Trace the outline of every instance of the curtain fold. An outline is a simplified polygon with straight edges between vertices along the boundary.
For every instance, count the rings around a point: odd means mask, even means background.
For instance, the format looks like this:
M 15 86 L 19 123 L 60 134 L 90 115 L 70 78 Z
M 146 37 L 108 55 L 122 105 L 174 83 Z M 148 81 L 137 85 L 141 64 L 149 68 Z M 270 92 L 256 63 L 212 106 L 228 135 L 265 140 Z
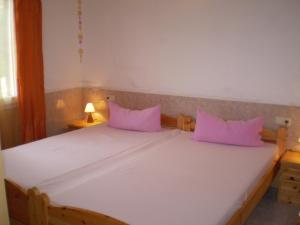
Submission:
M 22 138 L 24 143 L 29 142 L 46 137 L 45 112 L 44 76 L 42 45 L 42 5 L 41 0 L 14 0 L 15 31 L 16 35 L 17 74 L 18 103 L 21 116 Z

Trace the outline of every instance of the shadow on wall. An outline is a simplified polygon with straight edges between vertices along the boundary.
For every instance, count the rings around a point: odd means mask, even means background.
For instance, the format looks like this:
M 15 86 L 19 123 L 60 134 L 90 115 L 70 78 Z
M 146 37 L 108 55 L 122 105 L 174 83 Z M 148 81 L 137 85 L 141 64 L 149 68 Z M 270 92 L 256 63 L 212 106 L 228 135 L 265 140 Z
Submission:
M 21 144 L 20 121 L 18 109 L 16 105 L 12 105 L 3 109 L 0 109 L 0 125 L 1 133 L 2 145 L 2 149 L 5 149 L 13 147 L 17 145 Z
M 48 93 L 46 93 L 46 116 L 47 136 L 57 135 L 66 132 L 68 129 L 68 123 L 75 119 L 82 119 L 84 115 L 84 105 L 82 105 L 82 88 L 74 88 L 70 89 Z

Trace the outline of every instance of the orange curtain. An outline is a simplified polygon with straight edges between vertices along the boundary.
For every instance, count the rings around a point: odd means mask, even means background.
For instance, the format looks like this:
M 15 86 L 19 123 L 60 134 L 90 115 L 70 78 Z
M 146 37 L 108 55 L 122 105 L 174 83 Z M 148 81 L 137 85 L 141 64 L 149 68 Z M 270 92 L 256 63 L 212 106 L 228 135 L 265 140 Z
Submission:
M 21 115 L 22 132 L 23 142 L 27 143 L 42 138 L 46 137 L 45 114 L 44 76 L 42 45 L 42 5 L 41 0 L 14 0 L 15 23 L 17 64 L 17 74 L 18 100 L 19 108 Z

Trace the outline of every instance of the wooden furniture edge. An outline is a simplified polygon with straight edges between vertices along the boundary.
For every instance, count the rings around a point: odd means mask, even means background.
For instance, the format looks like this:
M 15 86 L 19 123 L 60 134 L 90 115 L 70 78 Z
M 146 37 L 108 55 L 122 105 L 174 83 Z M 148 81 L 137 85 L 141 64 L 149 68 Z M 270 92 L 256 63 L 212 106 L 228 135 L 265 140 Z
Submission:
M 5 183 L 7 198 L 8 208 L 10 220 L 11 219 L 17 222 L 14 223 L 19 223 L 28 225 L 29 224 L 30 224 L 29 220 L 28 205 L 28 195 L 25 189 L 22 188 L 22 187 L 15 183 L 7 179 L 5 179 Z
M 162 127 L 171 128 L 177 128 L 177 118 L 175 117 L 169 116 L 165 114 L 161 114 L 161 125 Z
M 264 176 L 258 181 L 256 185 L 250 193 L 247 198 L 244 202 L 242 206 L 237 210 L 226 224 L 227 225 L 244 225 L 251 214 L 264 195 L 267 191 L 273 180 L 276 174 L 278 169 L 277 166 L 278 165 L 277 161 L 275 161 Z
M 92 224 L 115 225 L 128 225 L 128 224 L 119 220 L 103 214 L 89 210 L 72 207 L 64 206 L 58 206 L 50 204 L 50 200 L 48 196 L 44 193 L 41 194 L 38 189 L 35 187 L 28 190 L 29 202 L 29 209 L 30 219 L 31 225 L 48 225 L 52 224 L 59 225 L 71 224 L 73 225 Z

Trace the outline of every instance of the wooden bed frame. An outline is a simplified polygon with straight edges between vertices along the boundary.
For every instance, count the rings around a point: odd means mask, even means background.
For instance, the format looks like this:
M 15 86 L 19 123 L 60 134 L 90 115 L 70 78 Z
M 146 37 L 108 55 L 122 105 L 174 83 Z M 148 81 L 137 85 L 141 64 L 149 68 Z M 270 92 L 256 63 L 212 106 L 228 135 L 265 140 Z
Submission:
M 128 224 L 108 216 L 103 214 L 83 209 L 72 207 L 65 207 L 50 205 L 48 196 L 45 194 L 41 194 L 37 188 L 33 188 L 28 190 L 29 203 L 30 221 L 31 225 L 91 225 L 95 225 L 99 224 L 104 225 L 128 225 Z
M 278 145 L 278 154 L 273 161 L 272 164 L 263 177 L 259 180 L 254 188 L 250 193 L 247 198 L 244 202 L 240 209 L 236 211 L 226 225 L 244 225 L 249 217 L 268 189 L 269 188 L 279 169 L 279 163 L 281 156 L 285 153 L 286 149 L 286 145 L 287 129 L 286 127 L 281 127 L 275 131 L 268 129 L 264 128 L 261 134 L 262 140 L 266 142 L 275 143 Z M 194 131 L 196 124 L 195 120 L 191 117 L 182 115 L 177 118 L 177 128 L 186 131 Z
M 6 188 L 9 213 L 12 225 L 18 224 L 25 225 L 69 225 L 67 224 L 78 225 L 87 224 L 92 225 L 96 224 L 107 225 L 127 225 L 125 223 L 100 213 L 92 212 L 87 210 L 63 206 L 62 207 L 50 205 L 49 200 L 46 194 L 40 194 L 36 188 L 32 188 L 27 191 L 18 185 L 6 179 Z M 243 225 L 256 206 L 264 195 L 271 184 L 278 170 L 279 164 L 278 162 L 281 156 L 286 150 L 286 141 L 287 129 L 283 127 L 275 131 L 265 129 L 261 132 L 262 140 L 268 142 L 277 143 L 279 150 L 279 154 L 274 160 L 271 167 L 267 171 L 267 172 L 258 182 L 240 209 L 238 209 L 226 225 Z M 186 131 L 193 131 L 195 128 L 195 121 L 192 117 L 181 115 L 176 118 L 164 115 L 161 115 L 162 126 L 172 128 L 177 128 Z

